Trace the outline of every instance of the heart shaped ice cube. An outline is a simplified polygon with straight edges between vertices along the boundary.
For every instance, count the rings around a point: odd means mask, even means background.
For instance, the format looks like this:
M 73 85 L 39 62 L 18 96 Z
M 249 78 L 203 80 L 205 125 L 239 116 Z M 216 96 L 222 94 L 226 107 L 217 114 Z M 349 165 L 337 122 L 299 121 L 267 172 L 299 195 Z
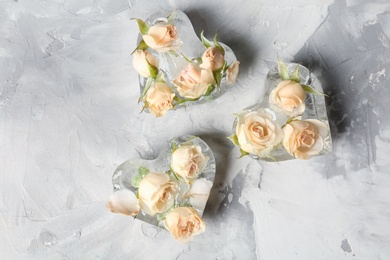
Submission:
M 215 159 L 210 148 L 203 140 L 198 137 L 187 135 L 172 139 L 156 159 L 152 160 L 134 159 L 130 159 L 118 166 L 114 173 L 112 178 L 114 189 L 114 195 L 123 193 L 125 198 L 111 197 L 110 201 L 107 206 L 111 211 L 135 216 L 138 219 L 156 226 L 164 228 L 163 220 L 168 212 L 177 207 L 192 207 L 202 216 L 214 180 L 216 169 Z M 171 204 L 162 205 L 169 199 L 167 196 L 172 196 Z M 154 198 L 148 201 L 148 197 Z M 174 188 L 170 189 L 169 185 Z M 133 207 L 130 203 L 134 203 Z M 137 209 L 132 211 L 132 208 Z M 136 194 L 137 198 L 133 195 Z
M 208 102 L 219 97 L 231 88 L 237 77 L 239 64 L 232 50 L 224 44 L 217 41 L 215 36 L 213 41 L 207 40 L 201 33 L 201 40 L 196 35 L 190 20 L 183 12 L 176 10 L 155 13 L 145 20 L 136 19 L 141 33 L 138 39 L 138 46 L 133 55 L 133 65 L 139 74 L 139 79 L 141 96 L 139 101 L 143 101 L 145 110 L 150 112 L 156 116 L 163 116 L 168 109 L 189 106 Z
M 265 84 L 266 93 L 262 102 L 251 106 L 238 113 L 233 125 L 233 130 L 235 133 L 230 138 L 235 145 L 239 146 L 243 156 L 248 155 L 256 159 L 260 159 L 268 161 L 282 161 L 296 158 L 303 159 L 308 159 L 316 155 L 320 155 L 328 153 L 332 151 L 332 145 L 328 119 L 326 109 L 325 100 L 321 83 L 313 73 L 303 66 L 295 63 L 284 64 L 281 60 L 280 62 L 284 68 L 285 79 L 281 79 L 281 72 L 280 65 L 275 67 L 269 71 Z

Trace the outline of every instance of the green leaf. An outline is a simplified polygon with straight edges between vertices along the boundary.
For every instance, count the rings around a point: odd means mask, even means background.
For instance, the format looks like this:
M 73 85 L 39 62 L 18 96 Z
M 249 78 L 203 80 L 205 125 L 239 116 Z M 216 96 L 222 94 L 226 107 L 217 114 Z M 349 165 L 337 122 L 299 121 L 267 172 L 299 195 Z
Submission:
M 213 40 L 214 44 L 215 47 L 220 51 L 221 51 L 222 54 L 225 55 L 225 51 L 223 47 L 221 45 L 217 40 L 217 37 L 218 33 L 216 33 Z
M 226 61 L 226 59 L 222 68 L 222 74 L 226 74 L 225 73 L 232 64 L 232 62 L 229 66 Z
M 189 201 L 189 198 L 187 198 L 183 200 L 180 204 L 181 207 L 192 207 L 192 206 Z
M 289 78 L 289 72 L 287 67 L 285 63 L 278 57 L 277 60 L 278 58 L 278 66 L 279 74 L 283 81 L 284 80 L 288 80 Z
M 299 63 L 296 68 L 292 74 L 291 75 L 290 79 L 298 83 L 300 83 L 300 79 L 299 68 Z
M 181 54 L 182 56 L 187 62 L 192 63 L 196 60 L 198 59 L 190 59 L 187 57 L 182 53 Z
M 175 95 L 174 99 L 176 102 L 175 106 L 176 105 L 177 105 L 190 101 L 195 101 L 199 99 L 200 99 L 200 97 L 191 99 L 192 98 L 180 98 L 176 96 Z
M 149 107 L 149 103 L 146 101 L 145 100 L 144 105 L 141 111 L 139 112 L 141 113 L 146 109 Z
M 151 171 L 147 168 L 143 166 L 141 166 L 140 168 L 139 166 L 138 172 L 139 174 L 142 178 L 150 172 Z
M 173 141 L 171 145 L 171 152 L 173 153 L 178 147 L 176 143 L 176 142 Z
M 158 74 L 158 75 L 155 79 L 155 83 L 166 83 L 166 81 L 163 73 L 162 73 Z
M 143 91 L 138 100 L 138 103 L 142 101 L 144 98 L 147 92 L 151 86 L 152 82 L 152 78 L 147 78 L 147 79 L 144 90 Z
M 231 140 L 234 145 L 239 146 L 240 146 L 237 135 L 235 134 L 230 135 L 232 136 L 226 137 L 230 140 Z
M 191 63 L 195 63 L 193 62 L 197 63 L 201 63 L 202 61 L 202 59 L 200 58 L 196 58 L 190 59 L 187 57 L 182 53 L 181 52 L 182 57 L 188 62 Z
M 330 97 L 327 94 L 320 92 L 316 90 L 312 87 L 307 85 L 301 85 L 305 91 L 312 94 L 321 95 L 328 97 Z
M 207 90 L 203 96 L 208 96 L 214 91 L 215 87 L 213 84 L 209 84 Z
M 296 117 L 290 117 L 286 122 L 284 126 L 290 123 L 296 119 Z M 283 128 L 283 127 L 282 126 L 282 128 Z
M 180 181 L 180 179 L 178 175 L 173 171 L 172 172 L 172 173 L 174 176 L 176 180 Z
M 138 188 L 140 183 L 142 179 L 143 178 L 139 175 L 134 175 L 131 181 L 131 185 L 136 188 Z
M 241 154 L 239 158 L 239 159 L 247 155 L 249 155 L 249 153 L 245 151 L 240 148 L 240 152 Z
M 132 20 L 136 20 L 138 24 L 139 30 L 142 35 L 146 35 L 147 34 L 149 30 L 149 26 L 141 19 L 136 18 L 132 18 Z
M 181 181 L 181 180 L 178 175 L 174 172 L 171 166 L 170 167 L 170 171 L 169 169 L 168 173 L 173 175 L 174 176 L 176 180 Z
M 170 50 L 168 53 L 176 57 L 180 57 L 179 56 L 174 50 Z
M 176 12 L 176 10 L 173 10 L 171 14 L 169 14 L 169 17 L 168 15 L 167 19 L 169 23 L 173 18 L 174 20 L 174 16 Z
M 156 216 L 157 220 L 160 222 L 164 220 L 165 220 L 166 216 L 166 214 L 164 213 L 158 213 Z
M 268 158 L 274 161 L 274 162 L 279 163 L 279 161 L 275 160 L 277 159 L 272 156 L 268 156 L 265 158 Z
M 134 52 L 136 52 L 138 50 L 146 50 L 148 47 L 148 45 L 142 40 L 139 44 L 133 51 L 130 55 L 134 54 Z
M 202 31 L 201 34 L 201 38 L 203 45 L 207 48 L 212 47 L 212 46 L 211 42 L 204 37 L 203 32 L 205 31 Z

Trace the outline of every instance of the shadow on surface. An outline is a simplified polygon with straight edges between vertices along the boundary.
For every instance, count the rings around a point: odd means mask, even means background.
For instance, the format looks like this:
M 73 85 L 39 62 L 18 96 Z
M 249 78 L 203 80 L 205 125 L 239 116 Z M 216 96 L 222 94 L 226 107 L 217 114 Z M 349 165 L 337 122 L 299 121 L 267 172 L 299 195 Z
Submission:
M 229 31 L 221 30 L 221 24 L 217 23 L 217 20 L 212 18 L 215 14 L 216 10 L 209 9 L 203 8 L 198 8 L 196 9 L 188 9 L 184 11 L 191 21 L 193 25 L 196 34 L 200 38 L 200 34 L 203 30 L 206 38 L 211 39 L 214 37 L 215 33 L 218 33 L 218 41 L 222 42 L 227 45 L 232 49 L 235 54 L 238 61 L 241 61 L 240 68 L 240 72 L 244 74 L 252 66 L 254 62 L 254 58 L 261 56 L 259 53 L 260 51 L 258 47 L 254 45 L 251 41 L 242 40 L 248 37 L 245 30 L 239 30 L 235 27 L 230 27 Z

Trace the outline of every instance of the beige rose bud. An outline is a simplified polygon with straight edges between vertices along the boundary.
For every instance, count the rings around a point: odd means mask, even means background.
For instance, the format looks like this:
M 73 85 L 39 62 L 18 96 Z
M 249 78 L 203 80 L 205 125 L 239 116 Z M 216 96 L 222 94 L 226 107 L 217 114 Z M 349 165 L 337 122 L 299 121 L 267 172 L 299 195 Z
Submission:
M 171 158 L 171 169 L 180 177 L 187 181 L 190 181 L 198 177 L 200 173 L 204 170 L 207 164 L 209 158 L 204 155 L 201 150 L 201 147 L 197 145 L 182 145 L 173 152 Z
M 194 207 L 199 210 L 204 210 L 205 207 L 212 187 L 212 182 L 204 178 L 200 178 L 200 179 L 195 180 L 191 185 L 190 191 L 189 192 L 190 204 Z
M 269 101 L 270 105 L 290 117 L 300 115 L 304 112 L 305 108 L 305 103 L 306 93 L 300 84 L 294 81 L 288 80 L 282 80 L 277 86 L 277 87 L 272 90 L 269 97 Z
M 194 99 L 199 97 L 205 94 L 208 88 L 209 84 L 214 84 L 214 79 L 211 71 L 202 70 L 198 69 L 191 64 L 188 64 L 177 76 L 173 81 L 174 84 L 177 88 L 177 90 L 182 97 Z
M 118 190 L 120 191 L 116 191 L 113 195 L 112 194 L 109 201 L 106 205 L 107 209 L 114 213 L 120 213 L 125 215 L 134 216 L 138 214 L 140 209 L 136 196 L 132 191 L 128 190 Z
M 139 75 L 146 78 L 151 76 L 150 65 L 155 66 L 153 67 L 158 67 L 158 60 L 151 54 L 145 50 L 143 51 L 137 51 L 134 53 L 133 62 L 133 66 Z
M 167 216 L 164 222 L 166 228 L 171 234 L 175 240 L 179 242 L 184 243 L 191 241 L 195 235 L 199 235 L 205 231 L 206 224 L 205 223 L 199 214 L 194 208 L 190 207 L 179 207 L 172 210 Z
M 145 101 L 147 102 L 150 112 L 154 115 L 158 117 L 163 116 L 167 111 L 173 107 L 172 103 L 175 95 L 172 91 L 170 87 L 165 84 L 166 83 L 157 82 L 148 90 L 146 94 Z
M 174 205 L 175 197 L 177 193 L 178 189 L 178 183 L 174 180 L 166 173 L 148 173 L 140 182 L 138 191 L 139 197 L 139 203 L 143 211 L 148 214 L 152 216 L 158 213 L 162 213 L 166 211 Z
M 283 136 L 281 127 L 273 121 L 271 115 L 263 109 L 257 111 L 249 112 L 245 111 L 237 115 L 236 135 L 241 149 L 246 152 L 263 158 L 268 156 L 273 148 L 281 142 Z
M 314 119 L 309 119 L 302 121 L 298 120 L 290 122 L 283 127 L 284 138 L 283 141 L 283 145 L 289 154 L 299 159 L 310 159 L 311 157 L 320 153 L 324 146 L 324 139 L 329 135 L 329 130 L 328 126 L 324 123 L 318 120 Z
M 171 24 L 163 23 L 157 23 L 149 28 L 148 33 L 142 36 L 146 44 L 151 48 L 159 52 L 166 52 L 180 48 L 180 43 L 177 35 L 177 31 L 175 26 Z
M 227 74 L 226 76 L 227 82 L 229 85 L 233 84 L 236 80 L 238 75 L 239 69 L 239 65 L 240 63 L 241 62 L 237 61 L 231 65 L 227 70 Z
M 202 57 L 202 63 L 200 64 L 200 68 L 207 70 L 210 69 L 213 71 L 220 69 L 224 64 L 225 62 L 223 53 L 215 47 L 209 47 L 204 53 Z

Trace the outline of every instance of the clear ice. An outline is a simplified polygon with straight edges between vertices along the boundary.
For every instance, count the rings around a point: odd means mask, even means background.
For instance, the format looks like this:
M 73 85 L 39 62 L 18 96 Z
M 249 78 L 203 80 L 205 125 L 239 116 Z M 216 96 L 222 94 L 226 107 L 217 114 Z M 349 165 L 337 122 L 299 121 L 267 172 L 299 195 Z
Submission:
M 170 15 L 170 22 L 176 26 L 177 33 L 181 43 L 181 47 L 173 53 L 171 52 L 160 53 L 148 47 L 148 51 L 158 58 L 159 62 L 159 68 L 163 73 L 167 84 L 172 88 L 176 95 L 180 97 L 173 83 L 171 82 L 189 63 L 182 55 L 191 60 L 192 59 L 201 58 L 206 49 L 195 32 L 191 22 L 185 13 L 176 9 L 175 11 L 163 11 L 155 13 L 144 21 L 150 26 L 158 22 L 168 22 L 167 16 L 168 18 Z M 208 96 L 204 96 L 197 100 L 183 103 L 177 105 L 176 108 L 183 107 L 187 107 L 192 105 L 205 103 L 215 99 L 221 96 L 235 84 L 227 84 L 226 79 L 226 72 L 222 78 L 220 88 L 216 87 L 212 93 Z M 225 59 L 228 65 L 232 64 L 237 60 L 235 55 L 231 48 L 224 44 L 219 42 L 225 51 Z M 147 79 L 139 75 L 140 93 L 143 93 L 146 86 Z M 138 36 L 138 41 L 139 43 L 142 39 L 141 35 Z

